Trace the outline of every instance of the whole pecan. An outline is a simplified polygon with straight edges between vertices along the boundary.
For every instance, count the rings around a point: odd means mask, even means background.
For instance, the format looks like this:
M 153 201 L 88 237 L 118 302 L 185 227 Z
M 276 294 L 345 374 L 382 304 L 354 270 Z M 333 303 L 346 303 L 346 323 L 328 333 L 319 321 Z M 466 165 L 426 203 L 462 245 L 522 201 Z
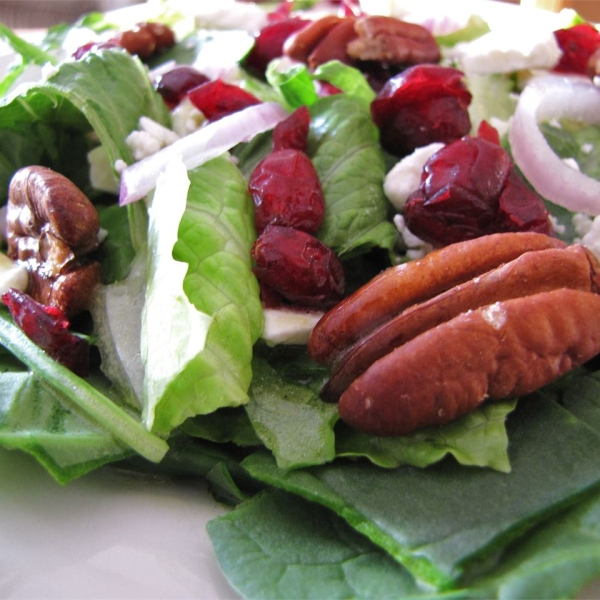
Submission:
M 399 270 L 390 269 L 354 294 L 347 305 L 341 304 L 325 315 L 312 334 L 308 347 L 313 357 L 324 329 L 341 325 L 344 317 L 350 325 L 355 343 L 348 345 L 347 331 L 343 353 L 334 354 L 332 374 L 321 395 L 327 400 L 338 401 L 341 418 L 361 431 L 377 435 L 403 435 L 420 427 L 445 423 L 472 410 L 486 400 L 530 393 L 600 353 L 600 263 L 588 250 L 578 245 L 566 246 L 542 234 L 505 233 L 456 244 L 430 255 L 428 260 L 409 263 Z M 496 257 L 486 264 L 486 249 Z
M 422 26 L 386 16 L 369 16 L 356 19 L 354 27 L 358 37 L 347 45 L 347 53 L 351 58 L 364 61 L 377 61 L 400 65 L 410 65 L 426 63 L 438 63 L 441 57 L 439 45 L 431 33 Z
M 331 60 L 336 59 L 355 66 L 366 61 L 403 67 L 424 63 L 438 63 L 441 57 L 439 46 L 430 32 L 420 25 L 409 23 L 393 17 L 380 16 L 358 17 L 340 17 L 328 15 L 314 21 L 292 35 L 284 45 L 284 53 L 295 60 L 307 63 L 312 69 Z
M 12 259 L 23 262 L 30 273 L 30 288 L 27 292 L 41 304 L 57 306 L 70 316 L 87 309 L 90 305 L 95 287 L 100 279 L 100 263 L 87 260 L 86 255 L 98 247 L 99 217 L 94 206 L 78 187 L 64 176 L 48 168 L 40 166 L 28 166 L 16 172 L 10 183 L 7 213 L 7 232 L 8 254 Z

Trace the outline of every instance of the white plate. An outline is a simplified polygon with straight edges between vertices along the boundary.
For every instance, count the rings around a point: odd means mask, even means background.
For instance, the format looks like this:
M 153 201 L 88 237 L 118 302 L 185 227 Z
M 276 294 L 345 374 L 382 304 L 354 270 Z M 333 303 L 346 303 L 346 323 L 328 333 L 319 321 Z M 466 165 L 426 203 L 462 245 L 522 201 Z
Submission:
M 126 478 L 107 470 L 86 476 L 64 487 L 59 486 L 32 458 L 19 452 L 0 451 L 0 598 L 7 600 L 91 599 L 98 600 L 181 600 L 185 599 L 220 600 L 238 598 L 219 570 L 205 526 L 209 520 L 226 511 L 211 498 L 201 480 L 195 485 L 176 485 L 170 482 Z

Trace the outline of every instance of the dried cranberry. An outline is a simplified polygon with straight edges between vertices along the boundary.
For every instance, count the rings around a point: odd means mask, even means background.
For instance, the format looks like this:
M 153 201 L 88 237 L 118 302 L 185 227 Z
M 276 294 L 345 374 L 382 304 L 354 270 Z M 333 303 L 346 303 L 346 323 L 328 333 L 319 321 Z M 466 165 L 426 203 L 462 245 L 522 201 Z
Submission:
M 252 257 L 256 264 L 255 273 L 259 281 L 265 284 L 279 293 L 290 302 L 297 305 L 324 308 L 332 306 L 340 300 L 344 291 L 344 274 L 342 264 L 334 252 L 311 235 L 293 228 L 272 225 L 265 229 L 255 242 L 252 249 Z
M 417 148 L 435 142 L 449 143 L 467 134 L 471 128 L 468 108 L 472 96 L 463 82 L 463 73 L 453 68 L 427 64 L 411 67 L 388 80 L 371 105 L 372 116 L 381 133 L 381 144 L 390 153 L 400 156 L 408 155 Z
M 204 115 L 209 121 L 216 121 L 222 118 L 252 105 L 261 103 L 256 97 L 237 86 L 223 82 L 222 80 L 216 79 L 202 84 L 190 90 L 186 95 L 190 100 Z
M 188 66 L 178 66 L 159 76 L 154 82 L 154 86 L 157 91 L 163 98 L 166 104 L 171 108 L 177 106 L 190 90 L 209 81 L 208 77 L 192 67 Z
M 600 48 L 600 32 L 593 26 L 587 23 L 583 23 L 568 28 L 555 31 L 554 36 L 559 46 L 562 51 L 562 55 L 558 63 L 553 70 L 560 73 L 571 73 L 584 75 L 588 75 L 588 63 L 593 54 Z
M 288 37 L 308 25 L 310 21 L 297 18 L 290 18 L 282 20 L 276 20 L 263 28 L 256 37 L 252 48 L 243 61 L 245 67 L 263 76 L 270 61 L 283 55 L 283 46 Z
M 480 138 L 467 136 L 442 148 L 429 159 L 423 170 L 419 189 L 410 195 L 404 207 L 404 215 L 408 228 L 417 236 L 435 246 L 440 246 L 497 232 L 518 231 L 533 231 L 548 234 L 552 233 L 547 211 L 541 198 L 527 186 L 517 173 L 511 159 L 503 148 L 496 143 Z
M 72 56 L 75 60 L 79 60 L 88 54 L 97 52 L 104 49 L 108 49 L 121 48 L 119 44 L 115 42 L 105 41 L 107 42 L 90 42 L 76 49 Z
M 286 119 L 277 124 L 273 132 L 273 150 L 291 149 L 295 149 L 306 152 L 310 125 L 310 114 L 306 106 L 302 106 L 295 111 Z
M 314 82 L 318 97 L 325 97 L 343 93 L 342 90 L 330 83 L 330 82 L 318 80 Z
M 299 150 L 287 149 L 273 152 L 266 156 L 253 171 L 249 179 L 249 190 L 254 203 L 256 228 L 259 233 L 271 224 L 289 226 L 311 233 L 317 232 L 322 223 L 325 211 L 325 203 L 318 175 L 309 157 Z
M 34 300 L 24 292 L 12 288 L 2 295 L 2 299 L 8 308 L 16 323 L 30 339 L 59 363 L 83 377 L 88 376 L 89 364 L 89 342 L 85 339 L 71 333 L 68 329 L 70 324 L 62 310 L 53 306 L 46 306 Z

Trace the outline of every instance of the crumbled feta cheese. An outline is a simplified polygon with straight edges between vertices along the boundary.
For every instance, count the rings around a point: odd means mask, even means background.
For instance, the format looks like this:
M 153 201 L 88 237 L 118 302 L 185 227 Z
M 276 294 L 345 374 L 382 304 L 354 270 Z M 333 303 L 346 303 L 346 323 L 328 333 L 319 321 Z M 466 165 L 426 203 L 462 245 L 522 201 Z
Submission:
M 502 73 L 509 73 L 522 70 L 546 69 L 551 68 L 558 62 L 562 53 L 554 36 L 550 31 L 537 32 L 534 28 L 526 31 L 508 31 L 494 30 L 472 41 L 458 44 L 447 53 L 447 58 L 455 62 L 459 68 L 467 74 Z
M 93 188 L 102 191 L 116 194 L 119 190 L 119 183 L 116 178 L 114 173 L 107 153 L 103 146 L 99 146 L 88 152 L 87 156 L 90 169 L 90 182 Z
M 285 309 L 264 309 L 264 325 L 263 332 L 261 337 L 268 345 L 273 346 L 281 344 L 295 345 L 296 344 L 306 344 L 312 330 L 318 321 L 323 316 L 323 312 L 311 311 L 305 311 Z
M 232 0 L 220 0 L 219 3 L 207 3 L 203 2 L 194 4 L 195 20 L 196 28 L 201 29 L 241 30 L 254 33 L 261 30 L 268 22 L 267 12 L 255 3 L 249 2 L 236 2 Z
M 29 275 L 25 266 L 12 260 L 6 255 L 4 253 L 0 253 L 0 296 L 6 292 L 11 288 L 15 288 L 21 291 L 26 291 L 29 284 Z
M 590 217 L 582 213 L 576 213 L 572 218 L 572 222 L 576 232 L 580 237 L 578 240 L 577 238 L 573 241 L 580 243 L 590 250 L 599 260 L 600 258 L 600 216 L 594 217 Z
M 179 135 L 173 131 L 167 128 L 147 117 L 142 116 L 139 121 L 140 130 L 133 131 L 126 139 L 126 143 L 131 150 L 135 160 L 140 160 L 155 153 L 179 139 Z
M 433 250 L 432 246 L 426 242 L 425 242 L 413 234 L 406 225 L 404 217 L 399 214 L 394 217 L 394 224 L 399 232 L 402 239 L 403 244 L 406 249 L 406 254 L 409 259 L 413 260 L 421 258 Z
M 422 171 L 425 164 L 430 157 L 436 152 L 444 146 L 440 143 L 434 143 L 424 147 L 418 148 L 411 154 L 402 159 L 390 170 L 385 179 L 384 184 L 384 193 L 397 210 L 401 211 L 410 194 L 416 190 L 419 186 Z
M 173 129 L 176 134 L 183 137 L 197 130 L 206 121 L 204 114 L 194 106 L 190 99 L 186 97 L 173 109 L 171 113 Z

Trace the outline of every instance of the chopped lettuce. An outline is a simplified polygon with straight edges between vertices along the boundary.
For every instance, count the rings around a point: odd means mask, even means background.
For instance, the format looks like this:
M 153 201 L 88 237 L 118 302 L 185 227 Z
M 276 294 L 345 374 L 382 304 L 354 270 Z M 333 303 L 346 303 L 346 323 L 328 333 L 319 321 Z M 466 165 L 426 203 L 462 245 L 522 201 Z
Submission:
M 0 189 L 7 190 L 9 180 L 19 167 L 34 164 L 43 164 L 67 176 L 85 190 L 89 187 L 89 169 L 86 157 L 90 144 L 89 135 L 92 131 L 106 150 L 111 166 L 119 159 L 131 164 L 133 158 L 125 140 L 129 133 L 137 128 L 140 116 L 144 115 L 164 125 L 169 125 L 170 116 L 161 97 L 154 91 L 146 70 L 139 60 L 120 50 L 104 50 L 98 53 L 91 53 L 81 60 L 62 63 L 49 78 L 15 94 L 0 105 Z
M 252 347 L 261 333 L 263 320 L 257 282 L 251 270 L 250 251 L 254 236 L 251 202 L 242 176 L 228 156 L 214 160 L 186 174 L 183 164 L 173 165 L 157 187 L 150 209 L 148 284 L 142 324 L 142 356 L 145 364 L 144 419 L 148 427 L 166 435 L 189 417 L 213 412 L 219 408 L 238 406 L 248 402 L 248 389 L 252 376 Z

